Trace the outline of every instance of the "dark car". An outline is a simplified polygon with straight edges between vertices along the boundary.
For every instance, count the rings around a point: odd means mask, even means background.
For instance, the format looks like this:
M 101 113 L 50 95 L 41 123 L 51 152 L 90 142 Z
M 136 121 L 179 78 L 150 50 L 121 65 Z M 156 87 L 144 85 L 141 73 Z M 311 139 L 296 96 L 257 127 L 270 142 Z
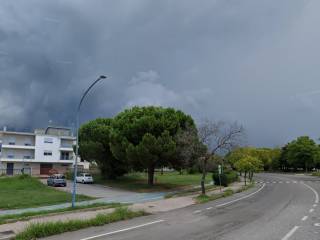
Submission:
M 55 174 L 50 176 L 49 176 L 47 180 L 47 184 L 48 186 L 52 186 L 56 187 L 59 186 L 66 187 L 67 183 L 66 182 L 65 176 L 62 174 Z

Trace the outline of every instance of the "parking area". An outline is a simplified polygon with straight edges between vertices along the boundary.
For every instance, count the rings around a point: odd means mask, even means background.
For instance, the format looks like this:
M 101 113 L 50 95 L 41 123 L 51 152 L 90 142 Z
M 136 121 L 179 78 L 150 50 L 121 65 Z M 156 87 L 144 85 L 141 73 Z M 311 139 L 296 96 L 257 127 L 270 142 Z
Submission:
M 139 193 L 118 189 L 105 186 L 96 184 L 87 184 L 77 183 L 77 194 L 81 194 L 92 197 L 96 198 L 100 201 L 109 202 L 132 203 L 138 203 L 156 200 L 163 199 L 166 193 L 164 192 L 143 193 Z M 73 181 L 67 181 L 67 187 L 56 187 L 56 189 L 61 191 L 72 192 Z M 47 184 L 45 179 L 40 180 L 45 184 Z

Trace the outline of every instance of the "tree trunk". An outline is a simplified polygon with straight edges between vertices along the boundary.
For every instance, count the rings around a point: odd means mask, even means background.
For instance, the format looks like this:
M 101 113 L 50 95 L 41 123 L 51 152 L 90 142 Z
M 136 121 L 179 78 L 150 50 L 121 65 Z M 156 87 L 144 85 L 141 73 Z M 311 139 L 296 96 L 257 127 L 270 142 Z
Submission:
M 148 171 L 148 185 L 153 186 L 154 184 L 154 166 L 149 166 Z
M 163 166 L 161 169 L 161 174 L 162 176 L 164 171 L 163 170 Z
M 201 186 L 201 190 L 203 195 L 206 193 L 205 186 L 206 170 L 207 160 L 206 156 L 203 163 L 202 173 Z
M 246 182 L 247 172 L 245 170 L 244 175 L 245 185 L 246 187 Z

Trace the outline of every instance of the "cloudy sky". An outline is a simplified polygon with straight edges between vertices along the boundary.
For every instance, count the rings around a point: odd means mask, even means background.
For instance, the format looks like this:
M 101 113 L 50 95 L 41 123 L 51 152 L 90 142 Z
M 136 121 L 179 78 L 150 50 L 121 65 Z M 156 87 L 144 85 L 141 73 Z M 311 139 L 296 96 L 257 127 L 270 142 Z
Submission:
M 152 104 L 179 108 L 192 115 L 197 121 L 204 118 L 239 122 L 247 129 L 248 144 L 260 146 L 278 146 L 300 135 L 309 135 L 315 138 L 320 137 L 320 0 L 314 0 L 163 0 L 159 1 L 141 0 L 58 0 L 54 1 L 34 0 L 0 0 L 0 125 L 7 125 L 12 128 L 23 129 L 46 126 L 50 120 L 53 124 L 72 126 L 77 103 L 83 90 L 101 73 L 110 77 L 92 91 L 83 107 L 81 119 L 85 121 L 99 117 L 111 117 L 128 106 Z

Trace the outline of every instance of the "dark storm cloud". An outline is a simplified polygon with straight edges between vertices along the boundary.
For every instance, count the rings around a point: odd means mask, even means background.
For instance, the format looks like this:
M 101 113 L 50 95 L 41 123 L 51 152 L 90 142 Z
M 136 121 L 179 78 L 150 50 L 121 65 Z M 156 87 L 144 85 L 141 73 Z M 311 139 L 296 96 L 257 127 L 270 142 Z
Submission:
M 82 121 L 101 116 L 112 116 L 127 106 L 153 104 L 180 108 L 199 119 L 206 117 L 232 121 L 236 120 L 244 125 L 248 132 L 250 144 L 275 146 L 302 134 L 308 134 L 316 138 L 320 133 L 320 114 L 317 110 L 320 100 L 320 88 L 318 64 L 320 34 L 318 28 L 320 4 L 317 0 L 213 0 L 193 1 L 181 0 L 175 1 L 123 0 L 115 1 L 99 0 L 43 1 L 1 0 L 0 8 L 0 124 L 22 129 L 46 126 L 49 120 L 58 125 L 72 125 L 76 106 L 82 91 L 101 73 L 111 77 L 92 91 L 83 107 Z

